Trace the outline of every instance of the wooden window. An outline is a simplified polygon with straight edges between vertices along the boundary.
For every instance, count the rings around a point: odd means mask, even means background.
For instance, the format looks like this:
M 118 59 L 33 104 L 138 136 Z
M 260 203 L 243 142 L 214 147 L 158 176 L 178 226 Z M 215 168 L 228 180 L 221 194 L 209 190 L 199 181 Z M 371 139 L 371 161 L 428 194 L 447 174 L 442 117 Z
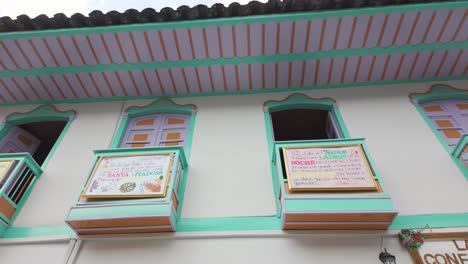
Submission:
M 424 104 L 422 106 L 426 115 L 432 122 L 442 137 L 451 149 L 454 149 L 462 136 L 468 133 L 468 100 L 445 100 L 441 101 L 436 101 Z
M 190 115 L 180 114 L 151 114 L 153 115 L 148 115 L 131 118 L 128 123 L 123 139 L 121 140 L 120 147 L 127 148 L 161 146 L 184 146 L 190 121 Z
M 0 153 L 14 153 L 27 152 L 34 158 L 38 165 L 42 165 L 62 132 L 67 122 L 63 121 L 52 121 L 50 122 L 36 122 L 28 123 L 17 126 L 12 126 L 0 142 Z

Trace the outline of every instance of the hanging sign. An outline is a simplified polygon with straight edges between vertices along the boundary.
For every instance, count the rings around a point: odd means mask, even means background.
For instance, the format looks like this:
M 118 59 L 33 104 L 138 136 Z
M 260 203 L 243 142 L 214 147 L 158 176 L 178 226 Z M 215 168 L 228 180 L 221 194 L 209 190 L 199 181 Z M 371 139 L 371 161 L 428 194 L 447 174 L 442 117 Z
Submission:
M 291 147 L 283 148 L 284 161 L 290 191 L 308 191 L 339 190 L 376 190 L 377 188 L 372 171 L 361 145 L 333 145 L 331 146 Z
M 164 197 L 166 194 L 167 185 L 173 160 L 173 153 L 158 153 L 160 154 L 125 156 L 109 156 L 101 157 L 97 162 L 81 196 L 88 198 L 144 197 Z

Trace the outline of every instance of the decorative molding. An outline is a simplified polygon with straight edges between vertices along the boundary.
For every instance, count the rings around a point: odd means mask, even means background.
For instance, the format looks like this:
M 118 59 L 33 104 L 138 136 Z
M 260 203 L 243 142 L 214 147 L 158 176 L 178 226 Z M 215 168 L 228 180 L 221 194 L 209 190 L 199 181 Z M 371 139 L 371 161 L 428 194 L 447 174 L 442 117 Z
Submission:
M 60 110 L 55 106 L 51 104 L 43 105 L 37 107 L 30 111 L 26 112 L 15 112 L 8 115 L 0 122 L 0 124 L 10 123 L 21 124 L 25 121 L 27 122 L 31 120 L 36 121 L 34 122 L 43 121 L 63 120 L 69 121 L 74 120 L 77 114 L 77 111 L 72 109 L 63 111 Z
M 197 106 L 193 104 L 188 104 L 184 105 L 178 104 L 172 100 L 168 98 L 160 98 L 146 105 L 142 106 L 131 106 L 126 108 L 124 112 L 127 116 L 137 116 L 155 113 L 177 113 L 196 114 Z
M 263 111 L 266 112 L 278 111 L 280 110 L 298 108 L 314 108 L 330 110 L 335 107 L 336 103 L 335 99 L 329 97 L 319 98 L 312 98 L 304 94 L 300 93 L 293 93 L 288 96 L 282 100 L 269 100 L 263 103 Z
M 452 86 L 444 84 L 433 84 L 426 92 L 416 93 L 410 93 L 408 96 L 413 104 L 420 104 L 428 102 L 438 100 L 457 99 L 468 99 L 468 90 L 464 89 L 456 88 Z

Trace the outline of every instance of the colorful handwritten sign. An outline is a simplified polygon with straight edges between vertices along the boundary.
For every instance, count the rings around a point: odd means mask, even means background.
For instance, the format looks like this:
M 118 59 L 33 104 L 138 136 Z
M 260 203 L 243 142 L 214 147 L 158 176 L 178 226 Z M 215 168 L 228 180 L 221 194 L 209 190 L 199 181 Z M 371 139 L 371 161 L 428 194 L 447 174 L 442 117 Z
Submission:
M 283 148 L 285 166 L 290 191 L 325 190 L 374 190 L 377 188 L 374 180 L 373 175 L 361 145 L 353 145 L 350 146 L 303 147 Z
M 96 164 L 81 197 L 94 198 L 136 197 L 164 197 L 166 193 L 168 179 L 172 162 L 172 153 L 164 153 L 162 154 L 130 156 L 117 156 L 101 157 Z

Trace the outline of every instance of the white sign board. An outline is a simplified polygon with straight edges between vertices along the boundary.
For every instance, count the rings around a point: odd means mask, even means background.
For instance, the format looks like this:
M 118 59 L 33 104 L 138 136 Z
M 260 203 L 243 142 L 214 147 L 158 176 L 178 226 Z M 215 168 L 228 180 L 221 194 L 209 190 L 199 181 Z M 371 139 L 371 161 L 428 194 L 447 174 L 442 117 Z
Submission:
M 292 191 L 315 190 L 319 191 L 326 190 L 375 190 L 377 187 L 371 170 L 361 145 L 341 146 L 333 145 L 335 146 L 313 147 L 305 147 L 283 148 L 284 160 L 289 188 Z
M 101 157 L 97 162 L 82 194 L 82 197 L 93 198 L 133 197 L 165 197 L 172 161 L 172 153 L 164 153 L 162 154 L 126 156 L 113 156 Z

